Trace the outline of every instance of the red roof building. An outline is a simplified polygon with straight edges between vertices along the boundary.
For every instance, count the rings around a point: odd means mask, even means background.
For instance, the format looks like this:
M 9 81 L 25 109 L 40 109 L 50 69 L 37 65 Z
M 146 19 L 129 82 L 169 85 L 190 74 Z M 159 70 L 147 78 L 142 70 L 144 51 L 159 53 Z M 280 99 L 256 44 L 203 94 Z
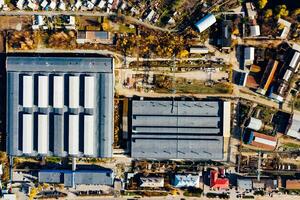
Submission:
M 210 173 L 210 187 L 212 188 L 221 189 L 225 189 L 229 188 L 229 179 L 225 178 L 219 178 L 218 175 L 219 175 L 218 171 L 214 170 L 213 169 Z

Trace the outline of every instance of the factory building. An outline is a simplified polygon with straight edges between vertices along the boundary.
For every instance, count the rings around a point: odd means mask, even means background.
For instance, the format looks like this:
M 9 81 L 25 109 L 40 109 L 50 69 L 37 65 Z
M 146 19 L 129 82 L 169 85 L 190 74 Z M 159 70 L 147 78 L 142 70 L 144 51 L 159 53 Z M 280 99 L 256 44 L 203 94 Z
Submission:
M 215 22 L 216 24 L 216 19 L 214 15 L 212 14 L 208 14 L 197 22 L 196 22 L 195 26 L 196 26 L 200 33 L 204 31 L 214 24 Z
M 172 101 L 150 100 L 132 100 L 132 115 L 131 119 L 132 123 L 131 149 L 132 158 L 177 159 L 212 160 L 223 160 L 223 137 L 227 137 L 230 133 L 230 103 L 218 101 Z
M 7 57 L 7 125 L 8 141 L 7 150 L 10 156 L 54 156 L 65 157 L 67 156 L 78 157 L 84 156 L 89 157 L 112 157 L 113 129 L 113 61 L 111 58 L 73 57 Z

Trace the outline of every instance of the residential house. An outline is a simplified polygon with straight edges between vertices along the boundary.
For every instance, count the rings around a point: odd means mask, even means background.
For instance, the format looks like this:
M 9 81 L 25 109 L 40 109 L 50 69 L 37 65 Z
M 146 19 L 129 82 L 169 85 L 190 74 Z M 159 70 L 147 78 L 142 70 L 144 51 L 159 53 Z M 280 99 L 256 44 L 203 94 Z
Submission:
M 254 61 L 254 57 L 255 51 L 254 47 L 245 47 L 244 50 L 244 66 L 252 65 Z
M 214 170 L 210 171 L 210 187 L 216 189 L 228 189 L 229 187 L 229 180 L 228 178 L 220 177 L 219 176 L 219 172 L 217 170 Z
M 55 10 L 57 5 L 57 1 L 55 0 L 51 0 L 49 7 L 50 8 L 52 9 L 50 10 Z
M 162 177 L 140 177 L 140 187 L 147 188 L 163 188 L 164 186 L 164 178 Z
M 19 10 L 23 10 L 25 2 L 25 0 L 18 0 L 16 6 Z
M 284 39 L 286 39 L 289 33 L 291 25 L 291 23 L 281 18 L 278 19 L 278 24 L 281 26 L 283 26 L 283 29 L 282 30 L 279 38 Z
M 248 36 L 252 37 L 255 37 L 260 36 L 260 26 L 258 25 L 252 25 L 254 26 L 250 26 L 250 35 Z
M 112 42 L 113 42 L 109 32 L 101 31 L 78 31 L 77 34 L 77 43 L 81 44 L 86 43 L 99 43 L 108 44 L 112 44 Z
M 252 2 L 247 2 L 246 5 L 246 12 L 250 20 L 254 20 L 256 18 L 257 14 L 257 12 Z
M 66 5 L 64 1 L 62 0 L 60 0 L 58 7 L 60 10 L 65 11 L 66 9 Z
M 176 174 L 173 179 L 172 183 L 174 187 L 181 188 L 192 187 L 199 188 L 200 180 L 200 175 L 198 174 Z

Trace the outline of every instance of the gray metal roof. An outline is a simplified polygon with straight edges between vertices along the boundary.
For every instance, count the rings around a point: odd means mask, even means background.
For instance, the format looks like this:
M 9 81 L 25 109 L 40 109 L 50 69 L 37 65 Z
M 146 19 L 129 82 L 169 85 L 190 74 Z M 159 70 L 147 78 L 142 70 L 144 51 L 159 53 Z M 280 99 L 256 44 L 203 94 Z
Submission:
M 223 102 L 195 101 L 138 101 L 134 100 L 132 103 L 132 140 L 131 144 L 132 152 L 132 157 L 139 158 L 175 159 L 196 159 L 200 160 L 204 159 L 221 160 L 223 159 L 223 137 L 222 130 Z
M 252 180 L 250 179 L 238 178 L 237 180 L 237 184 L 238 188 L 246 190 L 247 188 L 248 190 L 252 189 Z
M 91 72 L 100 73 L 98 72 L 107 73 L 112 73 L 113 69 L 113 63 L 112 58 L 107 58 L 85 57 L 20 57 L 12 56 L 7 58 L 7 71 L 31 72 Z
M 18 156 L 24 155 L 22 151 L 23 147 L 21 119 L 23 113 L 32 114 L 34 122 L 33 128 L 34 130 L 32 141 L 38 141 L 37 126 L 37 114 L 44 114 L 49 116 L 49 133 L 48 137 L 49 141 L 48 151 L 47 156 L 70 156 L 68 152 L 68 142 L 69 138 L 68 131 L 68 115 L 79 115 L 79 153 L 76 157 L 86 156 L 91 157 L 112 157 L 113 131 L 113 89 L 112 58 L 72 58 L 68 57 L 64 58 L 42 57 L 7 57 L 7 125 L 8 141 L 7 150 L 9 155 Z M 53 108 L 53 87 L 51 83 L 53 76 L 62 76 L 66 84 L 69 75 L 80 77 L 80 104 L 78 108 L 68 108 L 69 96 L 68 87 L 64 87 L 64 107 L 60 108 Z M 94 115 L 94 136 L 93 141 L 94 151 L 94 155 L 85 155 L 83 151 L 83 115 Z M 49 77 L 49 106 L 45 108 L 38 107 L 37 102 L 37 75 L 43 75 Z M 94 90 L 95 98 L 95 108 L 85 108 L 83 100 L 84 95 L 82 78 L 86 76 L 93 76 L 95 79 L 95 86 Z M 28 75 L 33 77 L 34 99 L 33 107 L 22 107 L 22 89 L 23 85 L 22 80 L 22 75 Z M 33 142 L 33 152 L 26 156 L 37 156 L 38 154 L 36 142 Z M 93 68 L 88 64 L 93 62 Z
M 38 174 L 38 179 L 40 183 L 63 183 L 67 187 L 72 187 L 74 183 L 74 185 L 107 185 L 112 186 L 113 184 L 113 172 L 110 170 L 79 170 L 75 171 L 67 170 L 41 170 Z

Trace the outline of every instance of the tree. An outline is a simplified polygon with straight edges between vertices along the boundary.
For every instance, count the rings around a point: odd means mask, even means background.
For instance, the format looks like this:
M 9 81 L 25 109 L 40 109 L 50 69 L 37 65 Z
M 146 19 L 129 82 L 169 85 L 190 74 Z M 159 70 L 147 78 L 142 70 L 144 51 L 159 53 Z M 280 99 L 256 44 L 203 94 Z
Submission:
M 258 3 L 259 9 L 263 9 L 265 7 L 268 2 L 268 0 L 259 0 Z
M 38 190 L 37 192 L 37 188 L 33 187 L 34 188 L 31 188 L 29 195 L 29 199 L 32 200 L 36 197 Z
M 272 9 L 267 9 L 264 16 L 265 18 L 269 18 L 272 17 L 273 13 Z
M 294 10 L 292 14 L 292 15 L 296 16 L 300 15 L 300 8 L 298 8 Z
M 277 15 L 276 16 L 277 19 L 283 17 L 285 17 L 289 15 L 289 11 L 287 9 L 286 5 L 278 5 L 275 10 Z

